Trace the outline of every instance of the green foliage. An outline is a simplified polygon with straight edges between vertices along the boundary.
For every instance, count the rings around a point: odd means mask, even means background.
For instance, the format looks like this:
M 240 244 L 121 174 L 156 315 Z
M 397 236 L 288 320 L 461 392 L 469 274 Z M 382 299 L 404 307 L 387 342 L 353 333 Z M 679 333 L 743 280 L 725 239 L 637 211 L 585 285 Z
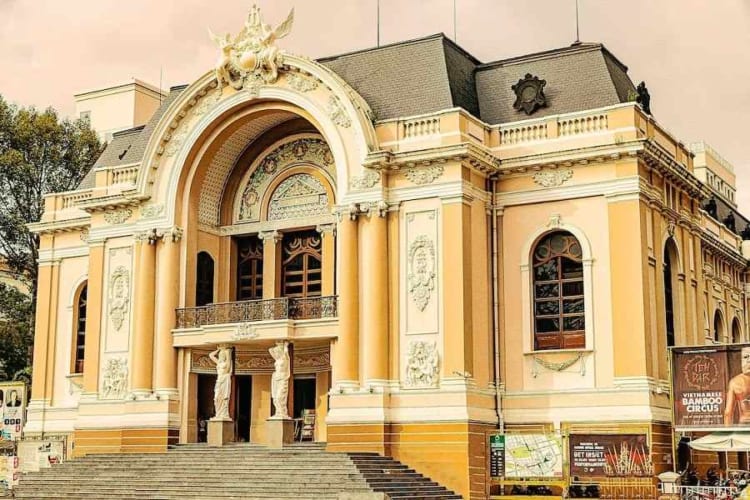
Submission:
M 33 339 L 32 326 L 32 301 L 28 295 L 19 291 L 15 288 L 0 282 L 0 361 L 3 365 L 0 369 L 0 380 L 13 378 L 14 374 L 26 368 L 28 362 L 29 350 Z
M 29 231 L 26 225 L 40 220 L 44 209 L 43 194 L 74 190 L 103 150 L 102 146 L 87 120 L 60 119 L 56 111 L 50 107 L 42 112 L 33 107 L 25 108 L 9 104 L 0 95 L 0 260 L 4 260 L 9 271 L 27 284 L 31 295 L 28 306 L 7 287 L 0 289 L 0 316 L 5 323 L 0 329 L 0 363 L 5 363 L 6 374 L 10 377 L 17 370 L 25 367 L 18 356 L 25 357 L 32 337 L 37 280 L 38 236 Z M 18 314 L 11 309 L 18 307 Z

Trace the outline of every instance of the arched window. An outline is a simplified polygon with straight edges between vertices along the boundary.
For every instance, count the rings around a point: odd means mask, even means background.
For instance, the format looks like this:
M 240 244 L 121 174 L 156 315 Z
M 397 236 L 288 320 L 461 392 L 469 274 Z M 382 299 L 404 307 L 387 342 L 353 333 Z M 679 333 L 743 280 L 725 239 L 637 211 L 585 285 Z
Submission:
M 670 238 L 665 245 L 664 252 L 663 278 L 664 282 L 664 298 L 666 317 L 666 341 L 668 346 L 675 346 L 675 320 L 674 316 L 675 312 L 673 288 L 674 288 L 674 265 L 676 265 L 676 252 L 674 240 Z
M 715 312 L 713 324 L 713 340 L 716 342 L 721 342 L 723 336 L 723 332 L 724 328 L 720 310 L 718 308 Z
M 206 252 L 200 252 L 197 257 L 196 293 L 196 306 L 202 306 L 214 302 L 213 296 L 214 286 L 214 259 Z
M 245 238 L 237 239 L 238 260 L 237 271 L 238 275 L 237 288 L 237 300 L 248 300 L 261 299 L 263 294 L 263 242 L 256 236 Z
M 571 233 L 560 231 L 545 235 L 535 246 L 533 252 L 534 339 L 535 350 L 585 348 L 584 288 L 582 256 L 582 250 L 579 242 Z
M 742 340 L 741 336 L 741 332 L 740 321 L 735 316 L 732 323 L 732 334 L 731 343 L 740 343 Z
M 321 235 L 314 230 L 283 234 L 282 259 L 282 295 L 286 297 L 317 297 L 321 295 Z
M 87 310 L 87 283 L 84 283 L 81 288 L 76 300 L 74 330 L 75 334 L 74 341 L 74 352 L 73 373 L 83 373 L 84 367 L 85 341 Z

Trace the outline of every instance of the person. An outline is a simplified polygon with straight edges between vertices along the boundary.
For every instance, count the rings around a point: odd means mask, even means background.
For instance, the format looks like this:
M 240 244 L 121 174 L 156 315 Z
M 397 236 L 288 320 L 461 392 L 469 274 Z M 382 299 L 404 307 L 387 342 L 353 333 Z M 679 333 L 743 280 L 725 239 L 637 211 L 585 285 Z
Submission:
M 9 391 L 8 396 L 6 403 L 6 407 L 19 407 L 23 404 L 18 394 L 17 390 L 13 389 Z
M 750 347 L 743 347 L 741 350 L 741 373 L 731 378 L 728 385 L 726 397 L 726 403 L 724 413 L 724 425 L 741 424 L 750 424 Z
M 221 346 L 209 354 L 209 358 L 216 364 L 217 376 L 214 392 L 215 419 L 220 419 L 229 420 L 229 401 L 231 393 L 232 355 L 231 348 Z

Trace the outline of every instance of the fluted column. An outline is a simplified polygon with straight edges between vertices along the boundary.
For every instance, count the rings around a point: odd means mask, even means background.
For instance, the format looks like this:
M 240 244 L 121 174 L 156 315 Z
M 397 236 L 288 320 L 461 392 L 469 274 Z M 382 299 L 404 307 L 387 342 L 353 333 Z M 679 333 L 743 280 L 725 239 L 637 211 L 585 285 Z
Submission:
M 358 240 L 359 236 L 358 217 L 356 209 L 352 208 L 339 213 L 338 232 L 339 252 L 338 293 L 339 300 L 338 305 L 339 328 L 338 337 L 334 345 L 332 370 L 333 386 L 359 386 L 359 301 L 358 284 L 359 249 Z
M 258 234 L 259 238 L 263 241 L 263 299 L 272 299 L 280 296 L 280 291 L 281 248 L 280 243 L 283 236 L 280 232 L 274 230 L 272 231 L 263 231 Z
M 363 317 L 362 343 L 364 351 L 364 380 L 382 382 L 387 381 L 388 351 L 388 294 L 387 255 L 387 206 L 383 203 L 369 205 L 362 224 L 363 242 L 362 258 L 363 262 L 361 309 Z
M 149 394 L 152 390 L 152 374 L 154 339 L 155 258 L 158 238 L 155 229 L 147 232 L 136 235 L 137 245 L 138 265 L 136 271 L 134 347 L 132 362 L 132 392 L 137 395 Z
M 83 373 L 83 393 L 96 393 L 98 389 L 98 381 L 100 346 L 102 315 L 104 279 L 104 240 L 89 243 L 89 262 L 87 302 L 87 318 L 85 332 L 84 364 Z
M 176 309 L 178 305 L 180 248 L 180 242 L 182 235 L 182 229 L 174 228 L 163 234 L 157 249 L 158 273 L 158 283 L 155 354 L 154 379 L 154 389 L 160 394 L 177 394 L 177 350 L 173 347 L 172 330 L 175 326 L 176 320 Z
M 321 234 L 321 239 L 322 261 L 321 265 L 322 269 L 322 279 L 321 296 L 331 296 L 335 294 L 335 224 L 324 224 L 317 226 L 316 230 Z

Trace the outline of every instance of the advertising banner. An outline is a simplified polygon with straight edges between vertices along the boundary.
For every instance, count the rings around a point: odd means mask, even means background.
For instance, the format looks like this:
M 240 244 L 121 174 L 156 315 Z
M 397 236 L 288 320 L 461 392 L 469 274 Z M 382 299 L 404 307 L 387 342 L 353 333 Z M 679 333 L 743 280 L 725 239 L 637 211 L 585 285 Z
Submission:
M 726 430 L 734 428 L 745 429 L 750 428 L 750 344 L 678 348 L 672 349 L 672 374 L 674 410 L 675 430 Z
M 561 437 L 556 434 L 505 434 L 505 456 L 504 465 L 506 478 L 549 478 L 562 477 L 563 466 Z
M 647 438 L 646 434 L 600 434 L 596 435 L 582 434 L 570 434 L 569 440 L 570 475 L 581 477 L 653 477 L 654 469 L 650 456 Z
M 36 472 L 42 469 L 52 467 L 50 466 L 64 462 L 65 446 L 65 441 L 61 439 L 39 440 L 26 439 L 18 442 L 18 448 L 19 470 L 24 473 L 31 472 Z
M 12 456 L 0 455 L 0 490 L 5 489 L 10 489 L 18 484 L 19 476 L 18 457 Z
M 0 440 L 10 441 L 14 441 L 20 438 L 24 422 L 25 409 L 26 403 L 26 386 L 24 382 L 4 382 L 0 384 L 0 415 L 2 418 L 2 426 L 0 426 Z

